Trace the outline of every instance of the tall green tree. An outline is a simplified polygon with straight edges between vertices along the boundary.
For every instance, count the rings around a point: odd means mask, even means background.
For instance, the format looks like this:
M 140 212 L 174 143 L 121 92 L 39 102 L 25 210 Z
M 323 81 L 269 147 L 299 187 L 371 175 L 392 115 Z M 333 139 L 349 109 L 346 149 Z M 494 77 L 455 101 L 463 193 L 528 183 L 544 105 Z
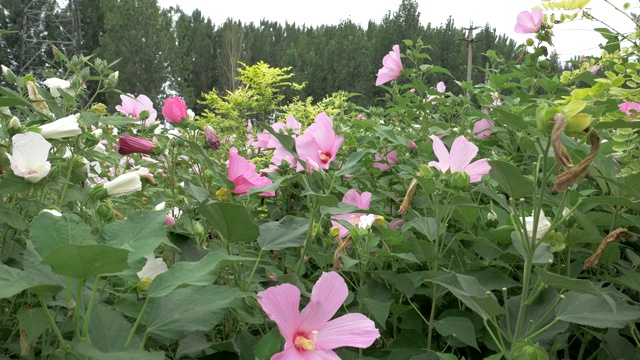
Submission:
M 239 63 L 246 63 L 250 55 L 245 36 L 245 29 L 243 25 L 240 21 L 234 21 L 228 18 L 223 25 L 218 29 L 217 34 L 220 40 L 220 44 L 218 48 L 218 54 L 217 68 L 219 84 L 218 89 L 232 91 L 236 90 L 239 84 L 237 79 Z

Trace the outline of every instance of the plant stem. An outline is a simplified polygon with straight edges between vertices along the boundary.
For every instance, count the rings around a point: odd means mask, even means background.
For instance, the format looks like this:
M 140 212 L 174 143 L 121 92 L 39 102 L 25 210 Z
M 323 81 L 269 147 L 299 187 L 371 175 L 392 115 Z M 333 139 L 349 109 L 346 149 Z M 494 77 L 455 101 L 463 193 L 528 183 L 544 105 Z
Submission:
M 136 330 L 145 312 L 147 306 L 151 298 L 147 297 L 139 314 L 133 326 L 127 339 L 125 344 L 125 348 L 128 347 L 133 339 Z M 146 338 L 146 332 L 145 334 L 145 340 Z M 144 344 L 144 340 L 143 343 L 141 344 Z
M 254 275 L 260 262 L 261 257 L 263 253 L 263 250 L 261 249 L 258 255 L 258 259 L 256 261 L 251 273 L 250 274 L 249 279 L 245 282 L 245 286 L 244 291 L 248 291 L 250 285 L 252 281 Z
M 44 309 L 45 313 L 46 316 L 52 328 L 58 339 L 61 348 L 66 348 L 66 343 L 61 333 L 49 311 L 49 310 L 45 302 L 45 300 L 43 296 L 39 296 L 39 300 L 42 308 Z
M 82 340 L 89 340 L 88 329 L 89 331 L 89 324 L 95 301 L 95 298 L 98 286 L 99 277 L 97 275 L 93 285 L 93 286 L 87 310 L 85 314 L 83 323 Z

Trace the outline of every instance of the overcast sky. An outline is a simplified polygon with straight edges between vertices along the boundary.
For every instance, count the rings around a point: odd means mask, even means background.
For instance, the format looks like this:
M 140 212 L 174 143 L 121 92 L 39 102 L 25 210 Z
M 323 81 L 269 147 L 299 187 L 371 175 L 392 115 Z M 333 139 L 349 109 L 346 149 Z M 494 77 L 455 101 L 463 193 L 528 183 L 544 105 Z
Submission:
M 214 24 L 221 25 L 228 17 L 246 23 L 253 22 L 258 24 L 261 19 L 275 21 L 283 24 L 287 22 L 299 25 L 316 26 L 326 24 L 331 25 L 347 19 L 366 28 L 369 19 L 379 23 L 387 12 L 396 12 L 402 0 L 332 0 L 312 1 L 290 0 L 213 0 L 209 1 L 195 0 L 157 0 L 161 7 L 178 6 L 189 15 L 194 9 L 199 8 L 205 16 L 211 18 Z M 541 0 L 417 0 L 422 26 L 430 23 L 435 26 L 443 24 L 451 14 L 457 27 L 468 27 L 471 21 L 476 26 L 482 26 L 488 22 L 500 34 L 506 34 L 521 44 L 528 37 L 513 32 L 518 13 L 541 5 Z M 578 20 L 554 26 L 554 48 L 563 61 L 577 55 L 600 55 L 598 45 L 604 39 L 592 29 L 603 25 L 587 20 Z M 592 0 L 588 6 L 593 9 L 592 14 L 620 31 L 629 32 L 633 30 L 633 23 L 602 0 Z M 638 1 L 628 0 L 632 5 L 632 11 L 639 13 Z M 626 1 L 622 0 L 610 0 L 621 8 Z

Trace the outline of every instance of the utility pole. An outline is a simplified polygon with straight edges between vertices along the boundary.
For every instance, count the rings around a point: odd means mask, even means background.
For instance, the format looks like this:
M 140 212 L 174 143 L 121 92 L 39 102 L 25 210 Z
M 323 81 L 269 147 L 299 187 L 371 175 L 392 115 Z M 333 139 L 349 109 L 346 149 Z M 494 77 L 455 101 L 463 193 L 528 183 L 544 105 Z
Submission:
M 473 66 L 472 59 L 472 52 L 474 39 L 473 36 L 473 32 L 475 29 L 479 29 L 481 27 L 473 27 L 473 22 L 470 22 L 470 24 L 469 28 L 463 28 L 463 30 L 467 30 L 467 37 L 462 41 L 465 41 L 467 45 L 468 51 L 467 74 L 467 81 L 472 81 L 472 70 Z

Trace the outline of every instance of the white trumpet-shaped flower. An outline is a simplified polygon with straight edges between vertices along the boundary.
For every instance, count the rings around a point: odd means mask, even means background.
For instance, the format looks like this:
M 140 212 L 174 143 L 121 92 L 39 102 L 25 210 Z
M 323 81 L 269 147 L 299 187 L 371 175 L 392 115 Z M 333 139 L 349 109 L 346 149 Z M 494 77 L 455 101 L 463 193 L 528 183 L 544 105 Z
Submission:
M 145 264 L 141 270 L 137 274 L 141 282 L 141 288 L 146 290 L 155 277 L 164 272 L 168 271 L 167 265 L 162 258 L 155 258 L 154 252 L 147 256 L 147 260 Z
M 75 114 L 57 120 L 51 123 L 40 126 L 40 133 L 44 138 L 51 139 L 60 139 L 74 136 L 78 135 L 82 133 L 78 120 L 81 114 Z
M 540 239 L 550 230 L 551 224 L 547 219 L 544 214 L 543 210 L 540 210 L 535 239 Z M 531 238 L 533 237 L 534 221 L 534 215 L 525 218 L 525 226 L 528 237 Z
M 64 91 L 71 95 L 74 95 L 71 89 L 71 84 L 69 81 L 57 78 L 49 78 L 43 82 L 49 89 L 50 93 L 55 97 L 61 97 L 60 90 Z
M 51 171 L 51 164 L 47 160 L 51 144 L 44 139 L 40 134 L 32 132 L 28 132 L 24 134 L 17 134 L 13 136 L 12 141 L 13 145 L 12 154 L 7 154 L 11 164 L 11 168 L 15 175 L 22 177 L 26 180 L 33 183 L 37 182 L 46 176 Z
M 103 184 L 104 189 L 106 190 L 108 195 L 112 197 L 116 197 L 131 194 L 141 190 L 142 186 L 139 173 L 135 171 L 120 175 L 114 179 Z

